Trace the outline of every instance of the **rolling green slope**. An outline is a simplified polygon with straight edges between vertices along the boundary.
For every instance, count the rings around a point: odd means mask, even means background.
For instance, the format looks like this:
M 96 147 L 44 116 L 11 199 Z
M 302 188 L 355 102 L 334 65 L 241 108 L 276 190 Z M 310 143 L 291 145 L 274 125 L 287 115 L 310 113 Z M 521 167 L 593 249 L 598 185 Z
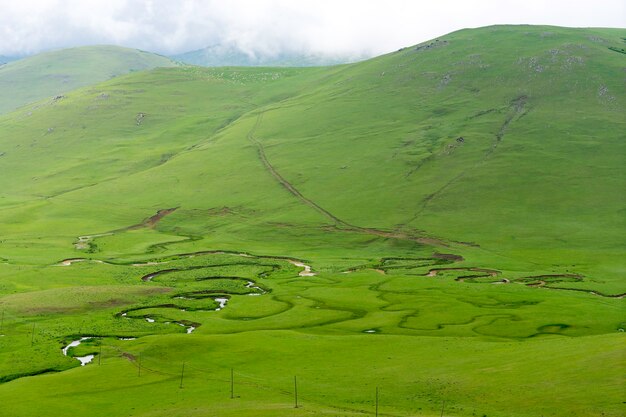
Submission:
M 496 26 L 454 33 L 365 62 L 326 68 L 160 68 L 128 75 L 66 93 L 62 100 L 37 102 L 0 118 L 0 201 L 0 309 L 3 313 L 0 347 L 0 400 L 16 416 L 36 415 L 44 410 L 62 416 L 127 414 L 147 416 L 223 415 L 227 416 L 372 415 L 375 387 L 381 387 L 381 415 L 409 416 L 455 415 L 562 416 L 621 415 L 624 363 L 623 357 L 626 190 L 623 73 L 626 56 L 618 51 L 626 35 L 623 29 L 576 29 L 528 26 Z M 46 386 L 55 386 L 55 392 L 33 404 L 22 400 Z M 90 354 L 98 361 L 79 369 L 75 357 Z M 294 375 L 298 376 L 301 407 L 294 409 Z M 82 338 L 86 339 L 62 355 L 60 348 Z
M 293 182 L 300 191 L 338 217 L 354 224 L 412 232 L 420 230 L 451 240 L 471 242 L 516 261 L 551 264 L 566 269 L 575 266 L 582 272 L 602 280 L 622 278 L 625 271 L 619 261 L 624 245 L 625 172 L 621 167 L 625 163 L 623 78 L 619 75 L 626 56 L 608 48 L 621 43 L 624 31 L 582 31 L 545 28 L 495 27 L 472 31 L 461 31 L 416 48 L 411 48 L 352 67 L 338 84 L 266 111 L 256 133 L 267 146 L 268 157 L 285 178 Z M 306 148 L 307 158 L 298 157 Z M 304 118 L 316 123 L 301 123 Z
M 623 243 L 624 174 L 623 107 L 620 70 L 624 57 L 608 48 L 619 41 L 620 31 L 589 31 L 523 27 L 497 27 L 461 32 L 364 63 L 324 70 L 215 69 L 184 68 L 139 74 L 75 93 L 59 103 L 40 103 L 2 121 L 5 137 L 1 145 L 3 168 L 13 172 L 1 180 L 3 199 L 12 205 L 18 196 L 32 202 L 45 197 L 45 208 L 38 203 L 34 211 L 67 210 L 111 201 L 114 192 L 125 199 L 122 206 L 105 217 L 93 216 L 89 208 L 75 210 L 88 222 L 103 222 L 93 232 L 124 226 L 123 221 L 139 220 L 159 208 L 178 207 L 176 227 L 191 235 L 204 236 L 213 218 L 192 215 L 193 211 L 231 206 L 254 210 L 254 227 L 273 218 L 348 229 L 373 228 L 392 233 L 470 243 L 465 250 L 495 257 L 514 267 L 570 270 L 604 281 L 617 279 L 623 272 L 618 252 Z M 220 221 L 218 228 L 229 227 L 230 221 Z M 116 216 L 126 220 L 112 224 Z M 229 182 L 228 193 L 220 191 Z
M 0 113 L 5 113 L 24 105 L 47 97 L 52 98 L 77 88 L 104 81 L 113 77 L 135 71 L 140 71 L 157 67 L 169 67 L 177 65 L 167 58 L 147 52 L 115 46 L 88 46 L 54 51 L 43 53 L 14 62 L 0 67 Z

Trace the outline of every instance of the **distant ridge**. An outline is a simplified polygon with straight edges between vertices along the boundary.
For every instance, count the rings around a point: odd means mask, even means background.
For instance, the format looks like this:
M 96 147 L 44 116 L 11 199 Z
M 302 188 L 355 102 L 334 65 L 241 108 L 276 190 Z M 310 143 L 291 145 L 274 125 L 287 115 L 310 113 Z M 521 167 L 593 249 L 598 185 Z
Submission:
M 52 51 L 25 58 L 0 66 L 0 114 L 49 96 L 59 95 L 77 88 L 104 81 L 116 76 L 135 71 L 140 71 L 160 67 L 169 67 L 177 65 L 166 57 L 143 51 L 115 46 L 88 46 Z M 9 57 L 1 57 L 0 62 L 4 59 Z
M 12 62 L 23 58 L 25 57 L 15 56 L 8 56 L 0 55 L 0 66 L 1 66 L 10 62 Z
M 214 45 L 208 47 L 171 56 L 173 60 L 188 64 L 211 67 L 226 66 L 251 66 L 294 67 L 325 66 L 356 62 L 367 58 L 366 56 L 330 55 L 288 52 L 274 55 L 266 54 L 257 54 L 247 53 L 236 47 L 225 45 Z

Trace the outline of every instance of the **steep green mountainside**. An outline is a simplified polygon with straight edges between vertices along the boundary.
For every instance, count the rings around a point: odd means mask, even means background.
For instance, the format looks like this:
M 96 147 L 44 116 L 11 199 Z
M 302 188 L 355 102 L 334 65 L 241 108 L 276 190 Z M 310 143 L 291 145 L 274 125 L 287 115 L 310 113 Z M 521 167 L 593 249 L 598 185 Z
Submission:
M 5 113 L 21 106 L 47 97 L 51 98 L 77 88 L 104 81 L 113 77 L 135 71 L 140 71 L 157 67 L 169 67 L 177 65 L 167 58 L 147 52 L 115 46 L 88 46 L 54 51 L 43 53 L 16 61 L 0 67 L 0 113 Z
M 626 56 L 608 48 L 621 42 L 624 31 L 587 31 L 497 27 L 473 31 L 463 31 L 347 69 L 340 79 L 306 96 L 294 98 L 264 111 L 262 122 L 255 133 L 266 146 L 272 164 L 306 196 L 348 223 L 414 233 L 419 230 L 445 239 L 476 243 L 489 252 L 512 259 L 576 270 L 601 279 L 624 277 L 623 250 L 624 244 L 625 170 L 623 70 Z
M 381 415 L 404 416 L 507 416 L 621 416 L 623 411 L 626 194 L 625 115 L 623 29 L 575 29 L 541 26 L 494 26 L 457 32 L 361 63 L 319 68 L 161 68 L 130 74 L 65 93 L 63 99 L 39 101 L 0 117 L 0 312 L 0 402 L 11 415 L 105 416 L 109 415 L 350 416 L 373 415 L 376 387 L 380 387 Z M 92 354 L 94 362 L 82 368 L 76 359 Z M 303 406 L 293 409 L 296 383 Z M 36 402 L 23 401 L 45 391 Z
M 223 45 L 214 45 L 208 47 L 172 56 L 171 58 L 177 61 L 188 64 L 211 67 L 232 66 L 255 66 L 288 67 L 300 67 L 334 65 L 351 62 L 363 59 L 363 57 L 335 56 L 336 57 L 310 53 L 292 53 L 286 52 L 274 55 L 260 54 L 248 54 L 233 46 Z

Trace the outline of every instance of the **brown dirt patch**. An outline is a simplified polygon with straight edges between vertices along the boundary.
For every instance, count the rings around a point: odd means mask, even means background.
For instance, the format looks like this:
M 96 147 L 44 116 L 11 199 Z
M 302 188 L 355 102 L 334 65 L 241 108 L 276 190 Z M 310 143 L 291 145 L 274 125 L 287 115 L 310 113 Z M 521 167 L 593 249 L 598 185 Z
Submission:
M 146 228 L 151 228 L 155 227 L 158 223 L 160 221 L 166 216 L 176 211 L 178 207 L 174 208 L 171 208 L 158 210 L 156 214 L 150 217 L 145 219 L 140 223 L 136 225 L 131 226 L 126 230 L 135 230 L 141 228 L 148 227 Z
M 433 258 L 447 260 L 455 262 L 459 262 L 464 261 L 464 257 L 460 255 L 443 253 L 435 252 L 432 256 Z
M 490 276 L 494 277 L 500 274 L 500 271 L 490 269 L 473 267 L 455 267 L 451 268 L 435 268 L 430 270 L 425 276 L 433 277 L 437 275 L 438 272 L 453 271 L 467 271 L 480 272 L 486 274 L 486 276 Z M 460 278 L 470 278 L 465 276 Z

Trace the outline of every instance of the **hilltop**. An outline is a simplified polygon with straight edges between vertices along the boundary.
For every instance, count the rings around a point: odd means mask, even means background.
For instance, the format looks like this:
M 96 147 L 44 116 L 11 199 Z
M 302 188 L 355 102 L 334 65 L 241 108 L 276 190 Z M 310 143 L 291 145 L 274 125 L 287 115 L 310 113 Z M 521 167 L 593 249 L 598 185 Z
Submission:
M 140 71 L 157 67 L 169 67 L 177 65 L 167 58 L 148 52 L 114 46 L 88 46 L 60 50 L 43 53 L 6 64 L 0 67 L 0 89 L 3 93 L 0 97 L 0 113 L 5 113 L 26 104 L 48 97 L 53 97 L 84 86 L 107 80 L 113 77 L 135 71 Z

